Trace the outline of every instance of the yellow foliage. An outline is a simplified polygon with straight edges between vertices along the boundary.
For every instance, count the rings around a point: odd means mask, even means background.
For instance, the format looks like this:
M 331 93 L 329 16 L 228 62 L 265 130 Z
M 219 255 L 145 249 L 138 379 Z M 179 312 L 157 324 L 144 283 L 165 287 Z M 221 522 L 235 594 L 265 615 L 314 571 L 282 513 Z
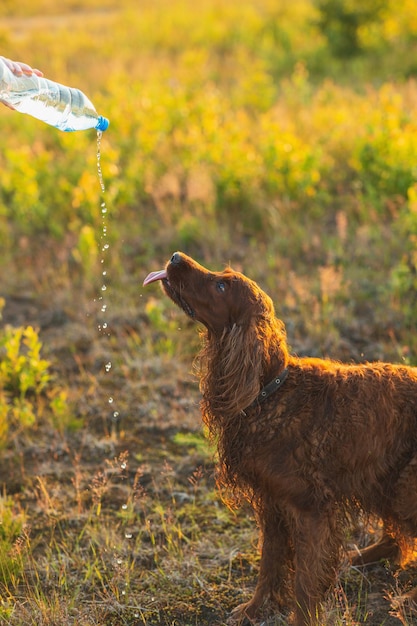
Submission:
M 145 0 L 138 5 L 134 0 L 106 1 L 109 12 L 96 11 L 97 0 L 86 1 L 80 12 L 72 11 L 69 1 L 61 10 L 68 10 L 67 20 L 52 17 L 52 0 L 44 0 L 36 18 L 21 22 L 21 15 L 36 13 L 31 3 L 9 7 L 3 27 L 7 35 L 7 54 L 41 67 L 47 76 L 82 89 L 91 97 L 99 113 L 108 116 L 112 124 L 102 139 L 101 161 L 114 237 L 155 236 L 155 222 L 168 228 L 184 242 L 199 238 L 222 219 L 240 220 L 251 229 L 267 233 L 285 204 L 300 213 L 309 210 L 326 220 L 333 211 L 331 197 L 342 188 L 356 198 L 356 206 L 370 199 L 379 212 L 391 196 L 407 198 L 407 189 L 416 182 L 416 128 L 417 86 L 405 77 L 413 72 L 415 19 L 412 0 L 399 3 L 389 0 L 376 20 L 367 22 L 358 36 L 366 39 L 362 56 L 342 64 L 333 57 L 317 24 L 317 4 L 312 0 L 228 0 L 201 0 L 197 7 L 189 0 Z M 101 191 L 96 172 L 96 145 L 94 132 L 63 134 L 23 115 L 5 111 L 0 116 L 0 134 L 8 138 L 0 158 L 0 226 L 9 236 L 4 244 L 11 249 L 21 234 L 49 233 L 61 239 L 67 232 L 78 233 L 72 254 L 88 274 L 96 264 L 97 239 L 101 225 L 100 200 Z M 203 191 L 196 190 L 196 171 L 204 171 Z M 45 29 L 34 27 L 42 24 L 43 14 L 49 15 Z M 385 80 L 397 74 L 403 83 Z M 19 38 L 14 33 L 17 22 L 21 27 Z

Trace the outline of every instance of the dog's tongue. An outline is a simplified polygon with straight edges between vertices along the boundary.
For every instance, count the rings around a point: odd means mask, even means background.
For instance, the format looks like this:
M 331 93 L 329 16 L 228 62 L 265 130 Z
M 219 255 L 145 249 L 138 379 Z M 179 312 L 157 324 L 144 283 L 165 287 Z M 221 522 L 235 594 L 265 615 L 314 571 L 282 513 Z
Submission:
M 161 280 L 167 277 L 167 273 L 165 269 L 158 271 L 152 272 L 147 276 L 143 282 L 143 286 L 145 286 L 151 283 L 156 281 Z

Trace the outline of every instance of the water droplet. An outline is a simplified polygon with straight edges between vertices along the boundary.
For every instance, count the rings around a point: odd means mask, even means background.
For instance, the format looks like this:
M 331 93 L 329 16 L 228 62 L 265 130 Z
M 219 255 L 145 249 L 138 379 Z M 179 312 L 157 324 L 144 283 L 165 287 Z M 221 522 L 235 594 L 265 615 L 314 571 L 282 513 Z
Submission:
M 102 285 L 101 289 L 102 291 L 106 291 L 107 288 L 106 285 Z
M 109 249 L 109 244 L 105 244 L 103 247 L 102 251 L 103 249 L 103 251 Z
M 126 469 L 127 465 L 124 461 L 122 464 L 121 462 L 121 469 Z
M 127 504 L 123 504 L 122 507 L 123 510 L 127 510 L 128 506 Z
M 112 364 L 113 363 L 109 362 L 105 364 L 105 368 L 106 372 L 109 372 L 112 366 Z
M 107 275 L 107 271 L 104 270 L 102 273 L 103 276 L 106 276 Z
M 117 559 L 117 564 L 120 565 L 123 563 L 122 559 Z
M 104 322 L 102 327 L 104 328 L 102 329 L 107 329 L 108 325 L 107 322 Z
M 126 595 L 126 591 L 124 590 L 122 590 L 121 594 L 124 595 Z
M 105 312 L 107 307 L 107 305 L 103 305 L 101 308 L 101 312 Z
M 113 402 L 113 398 L 111 397 L 109 397 L 108 402 L 110 404 L 114 403 Z
M 116 419 L 119 417 L 119 412 L 117 411 L 116 410 L 113 414 L 113 418 Z
M 131 539 L 133 535 L 131 534 L 133 533 L 126 532 L 125 534 L 125 538 L 127 539 Z

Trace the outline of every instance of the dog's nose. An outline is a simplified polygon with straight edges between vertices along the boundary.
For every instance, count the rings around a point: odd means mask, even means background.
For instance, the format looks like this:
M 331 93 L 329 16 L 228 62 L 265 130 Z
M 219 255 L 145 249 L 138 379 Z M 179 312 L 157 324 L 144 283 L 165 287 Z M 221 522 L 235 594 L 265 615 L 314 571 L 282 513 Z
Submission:
M 181 261 L 181 255 L 179 252 L 175 252 L 172 256 L 170 260 L 170 263 L 176 265 L 178 265 Z

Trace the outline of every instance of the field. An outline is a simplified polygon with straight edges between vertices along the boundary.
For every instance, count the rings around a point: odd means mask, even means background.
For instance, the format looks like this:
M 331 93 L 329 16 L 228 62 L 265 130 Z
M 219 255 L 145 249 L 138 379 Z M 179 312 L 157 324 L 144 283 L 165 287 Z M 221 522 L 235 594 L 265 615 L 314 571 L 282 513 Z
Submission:
M 287 329 L 293 352 L 353 361 L 380 360 L 417 364 L 417 19 L 414 0 L 293 0 L 199 0 L 96 0 L 28 1 L 3 0 L 0 7 L 1 54 L 42 69 L 47 78 L 82 89 L 112 124 L 99 143 L 105 191 L 99 186 L 96 131 L 65 134 L 3 106 L 0 111 L 0 315 L 0 476 L 0 624 L 15 626 L 223 626 L 232 608 L 251 596 L 258 565 L 256 526 L 249 510 L 229 511 L 214 484 L 214 453 L 205 439 L 199 415 L 199 390 L 191 366 L 199 344 L 198 329 L 165 298 L 157 286 L 141 287 L 147 272 L 161 268 L 175 250 L 182 250 L 215 270 L 230 264 L 256 280 L 271 295 Z M 400 572 L 383 563 L 363 571 L 346 565 L 325 608 L 326 625 L 411 626 L 417 619 L 395 604 L 395 597 L 417 578 L 413 563 Z M 351 543 L 361 545 L 378 535 L 377 520 L 373 526 L 352 529 Z M 264 621 L 266 626 L 289 623 L 285 617 Z

